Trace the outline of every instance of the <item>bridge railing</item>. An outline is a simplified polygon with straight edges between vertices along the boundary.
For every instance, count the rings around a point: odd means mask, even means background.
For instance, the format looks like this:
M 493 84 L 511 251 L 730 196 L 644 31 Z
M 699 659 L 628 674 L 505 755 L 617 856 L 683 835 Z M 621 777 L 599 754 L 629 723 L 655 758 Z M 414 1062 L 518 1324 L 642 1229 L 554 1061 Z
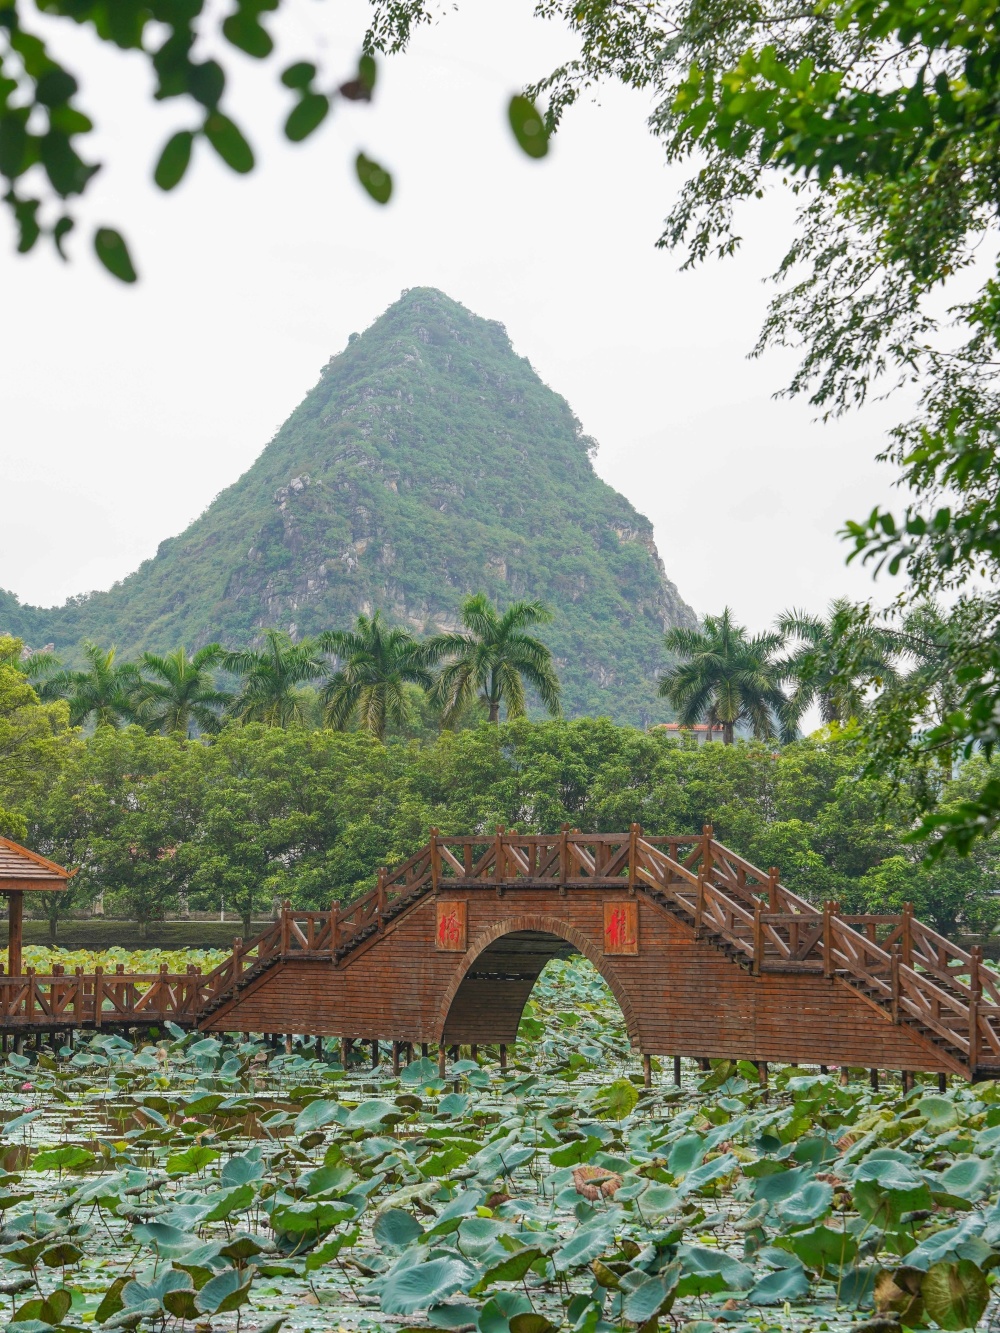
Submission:
M 981 1063 L 1000 1064 L 1000 987 L 996 973 L 985 967 L 979 947 L 967 951 L 916 918 L 909 902 L 898 915 L 844 914 L 836 902 L 826 903 L 821 911 L 780 884 L 776 869 L 764 873 L 712 838 L 702 842 L 687 859 L 687 868 L 711 879 L 725 894 L 755 906 L 754 970 L 771 970 L 776 967 L 821 971 L 827 975 L 846 975 L 858 983 L 899 1022 L 909 1018 L 943 1038 L 960 1054 L 972 1071 Z
M 204 989 L 200 969 L 192 968 L 183 974 L 170 974 L 164 966 L 159 972 L 143 974 L 125 973 L 123 968 L 107 974 L 98 966 L 93 973 L 86 974 L 80 969 L 69 975 L 59 969 L 42 976 L 29 967 L 23 975 L 0 975 L 0 1024 L 11 1028 L 26 1027 L 49 1028 L 91 1026 L 138 1026 L 170 1020 L 193 1022 L 197 1017 Z

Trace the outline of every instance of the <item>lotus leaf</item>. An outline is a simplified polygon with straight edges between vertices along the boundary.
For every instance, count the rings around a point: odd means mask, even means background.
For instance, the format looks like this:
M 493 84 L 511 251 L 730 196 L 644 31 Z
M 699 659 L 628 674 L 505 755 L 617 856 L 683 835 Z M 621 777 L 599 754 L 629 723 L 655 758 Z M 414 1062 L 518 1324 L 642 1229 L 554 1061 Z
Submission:
M 833 1191 L 832 1187 L 828 1182 L 809 1181 L 793 1194 L 777 1201 L 775 1207 L 778 1216 L 787 1224 L 794 1227 L 805 1226 L 815 1222 L 827 1215 L 832 1205 Z
M 505 1292 L 501 1291 L 494 1294 L 483 1306 L 478 1319 L 479 1333 L 509 1333 L 509 1319 L 516 1315 L 530 1312 L 531 1307 L 529 1299 L 520 1292 Z
M 809 1280 L 802 1268 L 784 1268 L 766 1275 L 755 1284 L 749 1294 L 748 1299 L 752 1304 L 765 1305 L 773 1305 L 800 1299 L 809 1293 Z
M 958 1330 L 976 1327 L 985 1311 L 989 1296 L 986 1276 L 972 1261 L 962 1259 L 956 1263 L 940 1262 L 931 1267 L 924 1276 L 921 1286 L 921 1293 L 927 1313 L 943 1330 Z
M 706 1149 L 706 1140 L 700 1134 L 690 1134 L 682 1137 L 673 1144 L 668 1155 L 667 1162 L 668 1170 L 676 1177 L 684 1175 L 700 1164 L 704 1157 Z
M 992 1163 L 980 1157 L 967 1157 L 952 1164 L 939 1177 L 940 1183 L 948 1193 L 967 1199 L 976 1199 L 987 1193 L 992 1184 L 995 1173 Z
M 677 1269 L 674 1265 L 668 1272 L 645 1280 L 626 1295 L 623 1305 L 623 1313 L 630 1322 L 644 1324 L 668 1307 L 673 1298 L 679 1274 Z
M 376 1100 L 369 1100 L 361 1103 L 350 1112 L 344 1124 L 349 1129 L 369 1129 L 380 1124 L 397 1121 L 403 1118 L 403 1112 L 395 1106 L 384 1101 Z
M 425 1233 L 420 1224 L 409 1212 L 391 1207 L 379 1213 L 373 1228 L 373 1236 L 378 1243 L 400 1251 L 416 1241 Z
M 957 1109 L 952 1099 L 935 1095 L 925 1095 L 915 1104 L 920 1115 L 926 1118 L 928 1131 L 935 1134 L 940 1134 L 955 1127 L 959 1120 Z
M 466 1263 L 456 1258 L 439 1258 L 409 1266 L 388 1276 L 381 1287 L 380 1300 L 382 1311 L 391 1314 L 409 1314 L 445 1299 L 459 1289 L 466 1288 L 476 1279 L 476 1272 Z
M 348 1117 L 347 1110 L 334 1100 L 319 1098 L 310 1102 L 297 1116 L 294 1125 L 294 1133 L 301 1136 L 316 1130 L 332 1122 L 345 1123 Z

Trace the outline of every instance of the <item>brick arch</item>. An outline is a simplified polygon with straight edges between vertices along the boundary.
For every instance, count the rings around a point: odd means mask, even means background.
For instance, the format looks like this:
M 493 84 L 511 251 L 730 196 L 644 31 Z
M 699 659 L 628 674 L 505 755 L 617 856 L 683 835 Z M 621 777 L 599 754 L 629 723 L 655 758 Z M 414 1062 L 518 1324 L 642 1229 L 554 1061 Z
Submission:
M 434 1041 L 441 1043 L 451 1007 L 468 972 L 489 946 L 507 935 L 521 931 L 540 931 L 556 936 L 571 944 L 591 962 L 610 988 L 622 1012 L 630 1042 L 636 1048 L 639 1044 L 639 1024 L 633 1006 L 622 981 L 601 949 L 587 936 L 563 919 L 549 915 L 523 914 L 502 919 L 479 934 L 468 948 L 442 997 L 435 1023 Z

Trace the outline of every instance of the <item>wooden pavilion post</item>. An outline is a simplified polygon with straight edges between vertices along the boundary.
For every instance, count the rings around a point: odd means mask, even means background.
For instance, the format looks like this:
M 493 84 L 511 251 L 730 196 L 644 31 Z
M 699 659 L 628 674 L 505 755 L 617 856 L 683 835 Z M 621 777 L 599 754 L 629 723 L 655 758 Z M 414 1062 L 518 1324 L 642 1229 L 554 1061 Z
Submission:
M 9 975 L 22 975 L 23 925 L 23 902 L 24 894 L 22 890 L 12 890 L 7 894 L 8 900 L 8 958 L 7 971 Z

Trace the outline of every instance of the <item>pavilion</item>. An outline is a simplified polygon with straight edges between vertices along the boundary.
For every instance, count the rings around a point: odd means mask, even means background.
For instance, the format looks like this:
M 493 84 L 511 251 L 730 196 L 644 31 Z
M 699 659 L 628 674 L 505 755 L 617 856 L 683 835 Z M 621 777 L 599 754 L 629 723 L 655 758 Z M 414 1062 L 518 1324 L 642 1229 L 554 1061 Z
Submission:
M 77 872 L 68 870 L 7 838 L 0 836 L 0 892 L 8 898 L 8 957 L 7 972 L 11 975 L 22 975 L 23 909 L 25 892 L 65 891 L 69 881 Z

